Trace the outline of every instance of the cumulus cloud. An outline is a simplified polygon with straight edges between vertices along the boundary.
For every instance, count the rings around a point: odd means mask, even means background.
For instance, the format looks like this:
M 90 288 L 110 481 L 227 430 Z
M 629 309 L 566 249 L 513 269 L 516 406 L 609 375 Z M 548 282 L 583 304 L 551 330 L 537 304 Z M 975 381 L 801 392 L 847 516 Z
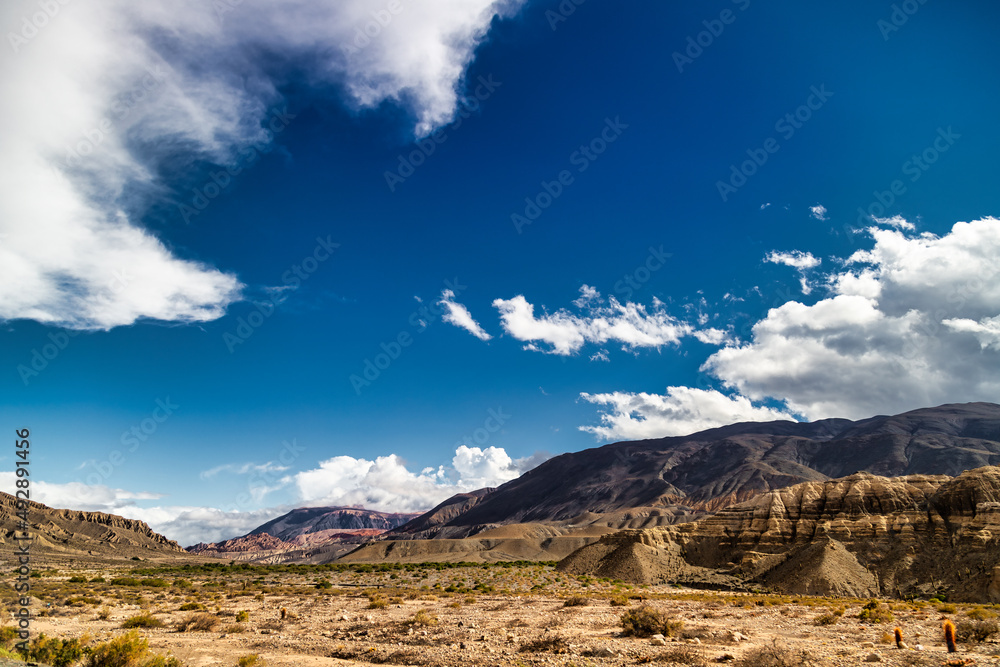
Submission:
M 810 212 L 810 216 L 817 220 L 824 221 L 829 220 L 828 211 L 824 205 L 818 204 L 813 206 L 809 207 Z
M 603 440 L 632 440 L 691 434 L 706 429 L 743 421 L 793 420 L 787 412 L 767 407 L 754 406 L 750 400 L 742 396 L 729 396 L 718 391 L 684 387 L 668 387 L 665 394 L 633 393 L 618 392 L 597 394 L 581 393 L 581 398 L 588 402 L 605 407 L 600 416 L 600 425 L 581 426 L 580 430 L 594 434 Z
M 606 302 L 599 300 L 596 291 L 585 285 L 581 290 L 581 297 L 574 302 L 584 311 L 579 315 L 564 309 L 551 313 L 543 311 L 541 315 L 535 315 L 535 307 L 522 294 L 509 299 L 495 299 L 493 304 L 499 312 L 503 329 L 508 335 L 527 343 L 525 349 L 561 355 L 571 355 L 577 352 L 587 343 L 602 345 L 611 342 L 621 343 L 625 349 L 646 348 L 659 348 L 665 345 L 678 344 L 683 337 L 692 335 L 695 329 L 692 325 L 669 315 L 658 300 L 649 311 L 643 305 L 630 302 L 621 303 L 611 296 Z M 603 359 L 605 355 L 598 352 L 594 358 Z
M 809 282 L 807 274 L 808 270 L 816 268 L 820 265 L 822 260 L 813 256 L 811 253 L 796 250 L 789 252 L 784 252 L 772 251 L 765 256 L 766 262 L 788 266 L 796 269 L 799 275 L 800 287 L 803 294 L 808 295 L 812 292 L 812 287 Z
M 0 57 L 0 119 L 5 130 L 0 141 L 0 260 L 5 272 L 0 285 L 0 319 L 28 319 L 80 329 L 107 329 L 147 318 L 178 322 L 199 322 L 219 318 L 230 303 L 241 298 L 243 286 L 236 276 L 174 251 L 138 223 L 152 201 L 194 202 L 192 191 L 171 192 L 172 179 L 191 173 L 209 175 L 198 165 L 247 166 L 248 157 L 269 150 L 275 132 L 291 121 L 279 93 L 286 72 L 295 71 L 318 89 L 341 90 L 347 103 L 360 111 L 387 102 L 405 107 L 412 115 L 415 135 L 424 135 L 450 120 L 460 102 L 462 75 L 495 16 L 512 14 L 522 0 L 445 0 L 433 3 L 408 3 L 370 38 L 362 39 L 374 12 L 386 11 L 380 0 L 344 0 L 324 4 L 299 0 L 245 0 L 240 3 L 153 0 L 139 3 L 110 0 L 97 3 L 60 3 L 58 14 L 24 40 L 16 34 Z M 3 25 L 22 27 L 23 4 L 5 3 L 0 11 Z
M 855 252 L 841 270 L 828 277 L 832 295 L 810 306 L 792 301 L 772 310 L 753 327 L 751 341 L 717 350 L 702 367 L 751 400 L 784 399 L 789 409 L 810 419 L 833 417 L 861 418 L 877 413 L 890 413 L 948 402 L 1000 399 L 1000 346 L 995 345 L 1000 306 L 1000 220 L 987 218 L 955 224 L 948 234 L 908 236 L 903 228 L 869 228 L 868 233 L 875 240 L 872 249 Z
M 483 341 L 490 341 L 492 338 L 472 316 L 465 306 L 454 301 L 455 295 L 452 290 L 447 289 L 442 292 L 441 299 L 437 302 L 446 309 L 442 316 L 442 320 L 466 330 L 477 338 Z
M 484 449 L 462 445 L 457 448 L 450 465 L 426 468 L 417 473 L 409 470 L 402 459 L 394 454 L 377 457 L 373 460 L 340 455 L 320 462 L 319 467 L 296 474 L 294 480 L 302 501 L 311 505 L 336 505 L 359 506 L 383 511 L 412 512 L 425 511 L 454 494 L 499 485 L 515 478 L 541 462 L 538 456 L 512 460 L 503 448 L 491 447 Z

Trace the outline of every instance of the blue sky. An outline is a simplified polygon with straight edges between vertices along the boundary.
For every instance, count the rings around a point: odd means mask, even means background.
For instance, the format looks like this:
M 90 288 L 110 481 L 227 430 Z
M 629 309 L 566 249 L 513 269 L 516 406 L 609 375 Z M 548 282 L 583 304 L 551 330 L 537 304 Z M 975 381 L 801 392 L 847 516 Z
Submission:
M 206 5 L 65 5 L 42 22 L 34 1 L 5 6 L 3 197 L 0 213 L 2 367 L 0 422 L 33 431 L 33 474 L 43 502 L 134 515 L 184 543 L 239 535 L 294 505 L 334 503 L 404 511 L 425 509 L 456 491 L 501 483 L 550 455 L 616 440 L 678 434 L 743 419 L 861 417 L 948 402 L 1000 399 L 1000 296 L 996 289 L 1000 204 L 996 183 L 997 9 L 990 3 L 711 3 L 488 2 L 247 2 L 219 15 Z

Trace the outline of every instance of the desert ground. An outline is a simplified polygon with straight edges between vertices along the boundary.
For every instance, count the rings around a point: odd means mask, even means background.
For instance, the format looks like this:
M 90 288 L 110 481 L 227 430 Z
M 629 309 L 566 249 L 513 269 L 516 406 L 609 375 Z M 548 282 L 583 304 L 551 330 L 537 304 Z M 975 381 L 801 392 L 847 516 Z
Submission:
M 512 564 L 443 564 L 292 566 L 209 565 L 125 568 L 41 569 L 33 580 L 34 636 L 84 639 L 90 648 L 133 630 L 146 638 L 152 650 L 190 667 L 364 665 L 536 665 L 731 664 L 745 666 L 854 665 L 878 662 L 889 665 L 1000 665 L 1000 637 L 995 633 L 1000 605 L 964 605 L 938 600 L 878 601 L 862 621 L 868 600 L 704 591 L 670 586 L 639 586 L 561 573 L 553 565 L 523 562 Z M 959 629 L 958 653 L 947 653 L 941 625 L 950 618 Z M 8 612 L 14 611 L 13 576 L 4 574 L 3 600 Z M 627 636 L 622 618 L 630 615 L 639 634 L 660 632 L 665 637 Z M 892 631 L 900 626 L 906 648 L 896 648 Z M 657 627 L 642 626 L 648 616 Z

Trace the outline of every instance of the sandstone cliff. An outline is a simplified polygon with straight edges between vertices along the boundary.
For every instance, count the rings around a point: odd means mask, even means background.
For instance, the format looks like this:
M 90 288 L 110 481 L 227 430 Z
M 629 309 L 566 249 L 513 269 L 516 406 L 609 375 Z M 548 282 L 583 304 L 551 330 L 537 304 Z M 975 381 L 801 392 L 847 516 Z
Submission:
M 559 566 L 572 573 L 586 573 L 638 582 L 683 581 L 735 586 L 758 584 L 789 592 L 864 596 L 873 594 L 894 595 L 943 592 L 958 600 L 1000 601 L 1000 467 L 983 467 L 952 477 L 941 475 L 912 475 L 889 479 L 864 472 L 833 480 L 804 483 L 766 493 L 689 524 L 610 534 L 568 556 Z

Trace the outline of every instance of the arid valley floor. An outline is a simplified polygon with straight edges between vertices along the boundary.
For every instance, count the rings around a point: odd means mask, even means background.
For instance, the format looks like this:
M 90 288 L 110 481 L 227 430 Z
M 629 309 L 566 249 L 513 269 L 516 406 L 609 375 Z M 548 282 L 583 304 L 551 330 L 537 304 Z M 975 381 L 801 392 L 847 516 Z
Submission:
M 941 600 L 882 601 L 876 614 L 882 622 L 865 622 L 858 618 L 868 600 L 701 591 L 670 586 L 637 586 L 562 573 L 549 564 L 252 566 L 222 564 L 154 567 L 139 562 L 133 569 L 113 565 L 40 569 L 33 582 L 33 636 L 85 638 L 91 647 L 128 632 L 123 626 L 134 625 L 156 653 L 173 656 L 188 667 L 251 665 L 277 667 L 333 665 L 544 665 L 723 664 L 789 667 L 796 665 L 919 665 L 1000 664 L 1000 635 L 994 634 L 1000 605 L 952 604 Z M 668 619 L 665 641 L 623 635 L 622 616 L 650 606 Z M 959 628 L 958 653 L 947 654 L 941 627 L 948 618 Z M 8 613 L 14 609 L 11 571 L 5 567 L 3 601 Z M 892 634 L 900 626 L 907 649 L 897 649 Z

